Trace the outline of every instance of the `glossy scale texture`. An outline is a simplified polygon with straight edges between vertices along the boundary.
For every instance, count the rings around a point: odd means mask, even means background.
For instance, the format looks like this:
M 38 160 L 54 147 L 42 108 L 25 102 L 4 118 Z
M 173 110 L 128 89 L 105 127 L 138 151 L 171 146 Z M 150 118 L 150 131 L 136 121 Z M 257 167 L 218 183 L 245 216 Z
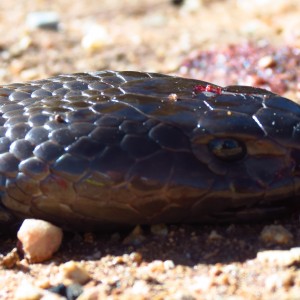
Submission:
M 264 90 L 249 87 L 231 86 L 223 88 L 201 81 L 153 73 L 101 71 L 99 72 L 62 75 L 43 80 L 8 85 L 0 87 L 0 152 L 1 206 L 0 221 L 5 224 L 17 218 L 34 217 L 48 220 L 69 228 L 104 230 L 111 227 L 121 227 L 139 224 L 190 222 L 215 222 L 247 220 L 283 212 L 292 204 L 299 191 L 300 106 L 289 100 Z

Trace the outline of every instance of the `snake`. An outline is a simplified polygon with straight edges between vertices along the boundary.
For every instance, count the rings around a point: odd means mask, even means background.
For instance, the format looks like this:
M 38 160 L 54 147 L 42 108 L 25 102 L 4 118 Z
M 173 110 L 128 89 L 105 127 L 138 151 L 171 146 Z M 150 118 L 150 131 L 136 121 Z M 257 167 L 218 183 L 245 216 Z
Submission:
M 99 230 L 146 224 L 171 223 L 209 223 L 251 221 L 277 216 L 290 211 L 296 202 L 300 189 L 300 106 L 291 100 L 263 89 L 246 86 L 231 86 L 223 87 L 203 81 L 156 73 L 132 71 L 98 71 L 93 72 L 57 75 L 46 79 L 0 86 L 0 223 L 5 226 L 10 223 L 27 218 L 37 218 L 53 222 L 67 228 Z

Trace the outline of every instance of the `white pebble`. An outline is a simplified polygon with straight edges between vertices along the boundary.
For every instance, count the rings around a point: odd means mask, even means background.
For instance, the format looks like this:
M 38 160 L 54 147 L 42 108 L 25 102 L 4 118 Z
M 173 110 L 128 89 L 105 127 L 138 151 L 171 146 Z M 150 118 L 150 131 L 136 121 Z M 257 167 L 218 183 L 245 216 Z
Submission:
M 21 282 L 21 283 L 16 289 L 13 300 L 14 299 L 19 300 L 63 300 L 67 298 L 63 297 L 62 297 L 57 294 L 48 291 L 40 288 L 28 282 L 24 281 Z
M 32 12 L 27 15 L 26 24 L 28 28 L 33 29 L 39 28 L 44 29 L 48 29 L 57 31 L 59 28 L 59 17 L 57 13 L 53 11 L 35 11 L 37 12 Z
M 24 281 L 24 283 L 23 281 L 17 289 L 16 289 L 14 297 L 17 300 L 38 300 L 42 298 L 43 293 L 42 289 L 39 288 L 34 286 L 31 284 Z
M 61 244 L 63 236 L 63 232 L 59 227 L 55 226 L 48 222 L 40 220 L 34 219 L 26 219 L 23 223 L 17 234 L 18 238 L 22 244 L 23 249 L 26 260 L 27 258 L 30 262 L 35 263 L 42 262 L 51 258 L 53 255 L 59 248 Z
M 82 39 L 81 44 L 83 49 L 84 49 L 89 52 L 96 52 L 100 50 L 106 46 L 110 43 L 110 37 L 108 31 L 103 27 L 99 25 L 100 26 L 94 26 L 89 29 L 89 30 Z
M 293 250 L 296 248 L 289 250 L 270 250 L 259 252 L 257 254 L 257 260 L 263 263 L 267 263 L 284 267 L 285 266 L 291 266 L 294 264 L 299 264 L 300 258 L 300 254 L 299 250 Z

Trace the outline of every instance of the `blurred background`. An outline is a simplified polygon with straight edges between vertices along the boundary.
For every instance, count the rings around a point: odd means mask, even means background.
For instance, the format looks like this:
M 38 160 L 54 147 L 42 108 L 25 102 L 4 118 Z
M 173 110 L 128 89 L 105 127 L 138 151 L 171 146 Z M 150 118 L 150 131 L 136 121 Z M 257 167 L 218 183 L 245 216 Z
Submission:
M 222 85 L 237 84 L 253 85 L 266 88 L 296 100 L 300 100 L 299 68 L 300 60 L 300 2 L 296 0 L 131 0 L 95 0 L 77 1 L 55 0 L 2 0 L 0 4 L 0 82 L 4 84 L 9 82 L 33 80 L 60 73 L 67 73 L 107 69 L 122 70 L 135 70 L 161 72 L 206 80 Z

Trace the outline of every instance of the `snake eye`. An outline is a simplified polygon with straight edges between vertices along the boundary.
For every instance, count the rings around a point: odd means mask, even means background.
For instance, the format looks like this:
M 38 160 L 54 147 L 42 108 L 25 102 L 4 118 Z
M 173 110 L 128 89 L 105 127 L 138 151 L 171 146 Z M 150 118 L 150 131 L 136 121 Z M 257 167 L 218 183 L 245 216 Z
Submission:
M 246 154 L 246 146 L 240 141 L 233 139 L 220 138 L 216 138 L 216 139 L 211 140 L 208 145 L 209 148 L 215 156 L 221 160 L 226 161 L 234 161 L 242 159 Z

